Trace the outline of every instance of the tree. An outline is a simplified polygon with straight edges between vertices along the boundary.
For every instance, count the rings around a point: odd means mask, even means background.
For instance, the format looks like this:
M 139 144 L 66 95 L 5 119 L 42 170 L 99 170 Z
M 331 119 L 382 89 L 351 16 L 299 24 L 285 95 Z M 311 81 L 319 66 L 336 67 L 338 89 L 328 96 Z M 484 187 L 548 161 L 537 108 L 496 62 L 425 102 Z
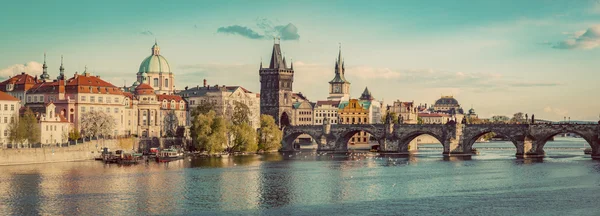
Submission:
M 192 110 L 191 116 L 193 117 L 202 114 L 206 114 L 210 111 L 214 109 L 214 104 L 209 102 L 199 104 L 194 110 Z
M 492 138 L 496 136 L 496 133 L 492 132 L 491 132 L 484 134 L 482 137 L 482 139 L 488 141 L 492 139 Z
M 275 121 L 272 116 L 263 114 L 260 118 L 260 127 L 258 137 L 259 141 L 258 143 L 258 147 L 260 150 L 269 151 L 276 150 L 281 148 L 282 132 L 275 123 Z
M 256 130 L 251 126 L 245 122 L 239 125 L 233 124 L 230 130 L 232 131 L 233 136 L 233 140 L 231 140 L 231 146 L 230 151 L 254 152 L 256 152 L 258 147 L 257 137 Z
M 385 115 L 382 115 L 382 119 L 381 119 L 383 123 L 387 123 L 387 119 L 389 115 L 390 116 L 393 124 L 398 124 L 398 114 L 397 114 L 394 112 L 386 112 Z
M 19 122 L 19 127 L 23 127 L 18 130 L 24 131 L 25 135 L 24 136 L 26 140 L 29 147 L 33 144 L 35 143 L 39 143 L 40 142 L 41 130 L 40 126 L 39 126 L 37 118 L 31 109 L 27 108 L 24 114 L 20 117 Z
M 421 117 L 417 117 L 417 124 L 423 124 L 423 119 Z
M 166 132 L 165 136 L 170 137 L 174 137 L 176 134 L 177 127 L 179 126 L 179 121 L 177 116 L 175 113 L 175 111 L 171 110 L 165 116 L 163 120 L 165 122 L 163 123 L 165 134 Z
M 496 115 L 497 116 L 492 116 L 491 118 L 491 122 L 494 123 L 505 123 L 509 122 L 510 119 L 508 117 L 504 116 Z
M 511 123 L 521 123 L 525 121 L 526 121 L 524 117 L 524 114 L 522 112 L 518 112 L 513 115 L 513 116 L 510 120 Z
M 14 122 L 11 122 L 8 127 L 9 134 L 9 142 L 18 146 L 22 145 L 26 140 L 27 138 L 27 132 L 24 126 L 19 120 L 19 116 L 15 115 L 12 119 L 16 119 L 18 121 Z
M 205 150 L 210 154 L 212 154 L 223 151 L 223 147 L 227 140 L 226 134 L 227 130 L 225 121 L 223 117 L 217 116 L 214 111 L 210 110 L 208 113 L 196 115 L 193 119 L 191 128 L 190 128 L 193 140 L 198 148 Z
M 105 136 L 111 134 L 116 124 L 115 119 L 111 116 L 104 112 L 100 111 L 90 111 L 83 114 L 80 121 L 81 125 L 81 130 L 84 137 L 95 137 L 101 135 Z
M 79 131 L 74 128 L 69 132 L 68 137 L 68 139 L 71 140 L 77 140 L 81 138 L 81 136 L 79 132 Z
M 243 123 L 250 123 L 250 111 L 249 107 L 246 104 L 236 101 L 235 100 L 234 105 L 235 107 L 231 118 L 231 122 L 235 125 L 240 125 Z

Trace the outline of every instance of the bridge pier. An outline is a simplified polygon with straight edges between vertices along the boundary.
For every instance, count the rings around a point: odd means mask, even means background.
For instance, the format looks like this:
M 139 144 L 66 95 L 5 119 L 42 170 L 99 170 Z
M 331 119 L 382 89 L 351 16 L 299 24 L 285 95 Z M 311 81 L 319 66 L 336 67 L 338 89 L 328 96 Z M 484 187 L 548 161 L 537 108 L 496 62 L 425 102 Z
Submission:
M 464 139 L 463 132 L 465 125 L 463 124 L 457 124 L 452 128 L 455 130 L 449 132 L 446 137 L 443 141 L 444 149 L 443 156 L 459 156 L 472 155 L 471 147 L 465 144 L 470 141 Z

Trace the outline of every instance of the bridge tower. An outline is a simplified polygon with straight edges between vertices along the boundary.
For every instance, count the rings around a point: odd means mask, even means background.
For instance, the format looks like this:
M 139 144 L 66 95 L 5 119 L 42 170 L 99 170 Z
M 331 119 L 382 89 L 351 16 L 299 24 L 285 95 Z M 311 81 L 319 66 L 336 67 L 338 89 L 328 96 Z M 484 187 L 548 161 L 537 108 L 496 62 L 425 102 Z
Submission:
M 282 55 L 279 41 L 274 41 L 272 53 L 269 66 L 264 69 L 261 61 L 259 73 L 261 85 L 260 96 L 260 114 L 272 115 L 276 123 L 281 127 L 291 125 L 292 117 L 292 107 L 293 103 L 292 98 L 292 91 L 294 71 L 292 63 L 288 69 L 285 57 Z

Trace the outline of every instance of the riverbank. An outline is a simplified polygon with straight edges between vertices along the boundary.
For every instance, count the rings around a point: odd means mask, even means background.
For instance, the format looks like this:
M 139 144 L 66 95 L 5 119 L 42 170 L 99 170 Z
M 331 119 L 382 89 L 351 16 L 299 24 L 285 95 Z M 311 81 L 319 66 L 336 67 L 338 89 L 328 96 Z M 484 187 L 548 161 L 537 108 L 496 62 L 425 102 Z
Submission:
M 0 166 L 15 165 L 37 164 L 44 163 L 67 162 L 87 160 L 91 160 L 98 155 L 101 148 L 106 147 L 113 149 L 119 148 L 120 140 L 116 139 L 111 140 L 94 140 L 79 144 L 66 147 L 56 147 L 30 148 L 8 149 L 0 149 Z

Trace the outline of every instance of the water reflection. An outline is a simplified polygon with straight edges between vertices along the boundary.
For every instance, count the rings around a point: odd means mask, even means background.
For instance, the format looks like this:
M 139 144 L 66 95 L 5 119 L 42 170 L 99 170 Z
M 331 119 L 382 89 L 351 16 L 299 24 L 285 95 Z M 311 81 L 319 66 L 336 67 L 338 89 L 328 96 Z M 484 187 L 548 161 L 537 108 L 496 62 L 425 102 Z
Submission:
M 570 200 L 578 200 L 582 197 L 595 197 L 600 191 L 600 162 L 591 160 L 580 151 L 555 151 L 549 157 L 515 159 L 513 151 L 489 150 L 477 155 L 462 157 L 445 157 L 436 151 L 423 151 L 408 155 L 379 155 L 370 153 L 332 154 L 309 152 L 286 154 L 243 155 L 218 158 L 192 157 L 169 163 L 151 163 L 132 166 L 105 165 L 96 161 L 1 167 L 0 180 L 0 215 L 77 215 L 82 214 L 179 215 L 200 214 L 283 215 L 298 212 L 312 215 L 329 214 L 397 214 L 399 209 L 383 207 L 403 204 L 402 214 L 419 214 L 424 207 L 433 212 L 455 212 L 451 209 L 463 209 L 462 213 L 478 215 L 471 211 L 473 204 L 488 210 L 486 206 L 510 206 L 520 213 L 531 213 L 549 211 L 568 214 L 567 210 L 578 210 L 582 205 Z M 586 213 L 596 213 L 600 210 L 586 209 Z M 515 202 L 532 204 L 526 206 L 514 205 Z M 540 195 L 552 200 L 539 199 Z

